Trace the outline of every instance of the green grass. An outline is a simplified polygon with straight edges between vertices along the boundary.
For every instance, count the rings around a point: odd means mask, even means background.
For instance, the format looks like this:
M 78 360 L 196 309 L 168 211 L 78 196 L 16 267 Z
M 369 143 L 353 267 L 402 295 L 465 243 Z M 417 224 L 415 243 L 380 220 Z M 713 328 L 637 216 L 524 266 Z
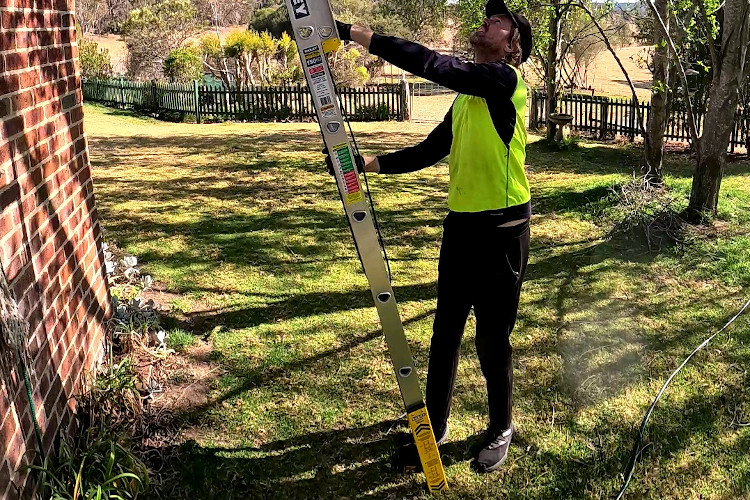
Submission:
M 321 162 L 319 133 L 315 124 L 171 124 L 119 115 L 99 107 L 85 107 L 98 206 L 106 236 L 137 257 L 148 273 L 180 297 L 172 301 L 195 333 L 210 337 L 212 360 L 223 368 L 206 405 L 181 417 L 197 441 L 184 445 L 172 466 L 180 475 L 163 495 L 170 498 L 399 498 L 424 496 L 422 475 L 401 475 L 389 467 L 398 432 L 405 432 L 401 402 L 367 283 L 361 271 L 334 186 Z M 604 240 L 610 226 L 599 216 L 609 188 L 630 179 L 638 165 L 637 149 L 585 142 L 573 151 L 556 152 L 532 135 L 527 154 L 534 199 L 531 258 L 513 341 L 515 352 L 514 417 L 518 430 L 507 464 L 497 474 L 477 475 L 470 468 L 470 450 L 486 425 L 485 392 L 473 345 L 473 318 L 467 327 L 451 418 L 451 437 L 442 450 L 451 490 L 445 498 L 603 498 L 616 493 L 638 423 L 661 384 L 692 348 L 723 324 L 744 301 L 750 281 L 750 163 L 736 162 L 727 165 L 718 224 L 688 247 L 651 253 L 641 244 L 622 237 Z M 750 498 L 750 418 L 748 319 L 742 318 L 682 372 L 653 415 L 645 450 L 626 498 Z M 391 262 L 395 293 L 420 375 L 423 380 L 435 303 L 436 270 L 447 183 L 446 168 L 437 167 L 407 176 L 371 177 L 371 186 Z M 380 153 L 417 142 L 431 129 L 429 124 L 378 123 L 353 125 L 364 153 Z M 690 159 L 673 155 L 666 164 L 668 186 L 688 196 L 691 168 Z
M 166 343 L 168 347 L 178 352 L 185 352 L 190 347 L 196 343 L 196 338 L 190 333 L 178 328 L 167 331 Z

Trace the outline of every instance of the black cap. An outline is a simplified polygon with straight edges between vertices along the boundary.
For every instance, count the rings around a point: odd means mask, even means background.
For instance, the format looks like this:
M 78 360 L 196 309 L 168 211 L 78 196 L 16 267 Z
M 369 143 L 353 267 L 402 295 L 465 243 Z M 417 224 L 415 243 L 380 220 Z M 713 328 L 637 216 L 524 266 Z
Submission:
M 531 52 L 533 44 L 531 25 L 527 19 L 521 14 L 511 12 L 508 8 L 503 0 L 489 0 L 486 5 L 485 10 L 485 14 L 488 18 L 495 15 L 505 15 L 509 16 L 513 24 L 518 30 L 520 34 L 521 52 L 521 62 L 525 62 L 528 58 Z

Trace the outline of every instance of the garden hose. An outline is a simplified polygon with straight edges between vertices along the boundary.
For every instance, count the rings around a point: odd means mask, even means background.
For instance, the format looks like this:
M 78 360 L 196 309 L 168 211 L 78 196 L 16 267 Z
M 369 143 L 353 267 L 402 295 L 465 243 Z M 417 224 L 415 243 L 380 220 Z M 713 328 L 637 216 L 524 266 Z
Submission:
M 627 465 L 624 474 L 624 482 L 615 500 L 620 500 L 623 496 L 632 478 L 635 468 L 636 463 L 643 450 L 641 446 L 645 432 L 647 424 L 658 402 L 668 386 L 674 378 L 690 360 L 695 354 L 706 346 L 717 336 L 729 327 L 750 305 L 750 300 L 748 300 L 735 316 L 730 319 L 721 329 L 706 339 L 688 355 L 679 367 L 673 371 L 658 393 L 645 415 L 642 421 Z

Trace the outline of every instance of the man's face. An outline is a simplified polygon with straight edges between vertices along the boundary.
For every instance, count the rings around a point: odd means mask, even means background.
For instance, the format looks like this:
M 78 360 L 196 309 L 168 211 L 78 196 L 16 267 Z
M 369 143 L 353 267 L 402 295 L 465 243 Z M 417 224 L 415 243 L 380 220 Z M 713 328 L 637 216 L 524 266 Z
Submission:
M 505 15 L 495 15 L 485 19 L 481 26 L 471 35 L 469 40 L 473 47 L 481 47 L 485 49 L 500 51 L 504 54 L 508 51 L 508 46 L 513 25 L 509 16 Z

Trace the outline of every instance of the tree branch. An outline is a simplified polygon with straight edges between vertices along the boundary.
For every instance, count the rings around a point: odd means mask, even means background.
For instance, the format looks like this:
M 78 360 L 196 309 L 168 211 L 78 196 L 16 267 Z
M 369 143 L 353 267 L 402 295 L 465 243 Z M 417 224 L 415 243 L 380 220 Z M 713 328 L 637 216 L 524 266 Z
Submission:
M 638 123 L 640 130 L 645 142 L 649 142 L 649 137 L 645 128 L 645 123 L 641 111 L 636 91 L 631 79 L 620 59 L 617 55 L 604 31 L 589 9 L 584 4 L 579 2 L 575 5 L 583 10 L 588 15 L 599 31 L 607 48 L 617 62 L 631 89 L 633 102 L 638 118 Z
M 708 43 L 712 66 L 714 69 L 718 68 L 718 56 L 716 51 L 715 42 L 712 31 L 712 27 L 709 22 L 708 16 L 706 10 L 704 0 L 697 0 L 698 5 L 701 15 L 701 20 L 705 30 Z
M 674 57 L 678 68 L 682 83 L 683 90 L 683 94 L 687 104 L 687 112 L 689 128 L 693 144 L 697 146 L 699 139 L 696 121 L 693 111 L 693 107 L 691 98 L 689 92 L 688 82 L 684 67 L 680 60 L 678 52 L 665 24 L 652 0 L 646 0 L 646 3 L 652 11 L 657 25 L 661 30 L 662 34 L 667 42 L 668 46 Z

